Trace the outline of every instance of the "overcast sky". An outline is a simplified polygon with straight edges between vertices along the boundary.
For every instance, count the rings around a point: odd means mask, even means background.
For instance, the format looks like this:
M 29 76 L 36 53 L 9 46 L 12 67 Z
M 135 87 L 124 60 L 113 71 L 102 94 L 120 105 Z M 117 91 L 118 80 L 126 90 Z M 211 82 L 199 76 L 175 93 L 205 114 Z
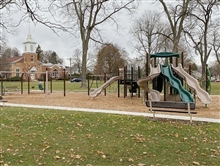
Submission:
M 68 59 L 74 54 L 74 50 L 77 48 L 81 49 L 81 45 L 79 43 L 79 39 L 77 39 L 73 36 L 69 34 L 64 32 L 60 34 L 60 37 L 56 34 L 50 29 L 45 26 L 38 23 L 36 25 L 32 22 L 28 23 L 29 22 L 22 22 L 16 30 L 17 34 L 15 35 L 7 34 L 7 45 L 10 47 L 15 47 L 23 54 L 23 43 L 26 39 L 30 28 L 30 32 L 32 36 L 33 40 L 39 44 L 44 51 L 49 50 L 55 51 L 61 59 L 62 57 L 65 62 L 65 64 L 69 64 Z M 115 43 L 126 50 L 129 54 L 129 56 L 133 57 L 137 57 L 138 55 L 131 46 L 132 42 L 132 37 L 129 33 L 134 18 L 141 16 L 144 12 L 146 10 L 158 9 L 155 4 L 151 3 L 154 1 L 143 2 L 142 0 L 141 4 L 134 15 L 132 19 L 128 16 L 123 14 L 118 18 L 120 26 L 120 29 L 116 33 L 116 29 L 112 29 L 112 26 L 109 24 L 102 25 L 105 29 L 104 38 L 110 42 Z M 15 22 L 19 20 L 18 16 L 17 14 L 12 17 Z M 94 53 L 94 50 L 90 49 L 93 53 Z
M 81 49 L 81 45 L 79 42 L 80 39 L 73 36 L 69 34 L 64 32 L 59 36 L 50 29 L 45 26 L 38 23 L 35 25 L 34 23 L 22 22 L 17 29 L 17 34 L 15 35 L 7 34 L 7 45 L 10 47 L 15 47 L 23 54 L 23 43 L 26 39 L 30 28 L 30 32 L 34 41 L 41 46 L 42 50 L 46 51 L 49 50 L 55 51 L 59 56 L 59 57 L 63 59 L 65 63 L 65 65 L 69 65 L 69 61 L 67 59 L 73 56 L 74 50 L 78 48 Z M 115 43 L 126 50 L 129 54 L 130 57 L 136 57 L 140 55 L 132 48 L 133 40 L 131 34 L 129 34 L 129 31 L 135 18 L 139 17 L 143 14 L 145 10 L 158 10 L 162 11 L 162 5 L 159 3 L 151 3 L 155 0 L 150 0 L 146 1 L 141 1 L 141 4 L 132 18 L 124 14 L 120 14 L 120 17 L 118 18 L 120 26 L 120 28 L 117 33 L 115 28 L 114 30 L 110 24 L 104 24 L 103 27 L 105 29 L 104 38 L 109 42 Z M 13 16 L 14 21 L 19 21 L 17 14 Z M 94 53 L 94 49 L 90 48 L 90 52 Z

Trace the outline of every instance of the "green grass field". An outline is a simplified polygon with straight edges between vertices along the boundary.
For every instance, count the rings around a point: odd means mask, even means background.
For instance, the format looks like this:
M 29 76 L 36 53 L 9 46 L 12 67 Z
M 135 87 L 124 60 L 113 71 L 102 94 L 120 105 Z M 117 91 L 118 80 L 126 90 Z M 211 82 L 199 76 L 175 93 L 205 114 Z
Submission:
M 88 91 L 88 88 L 81 88 L 81 83 L 77 82 L 71 83 L 70 81 L 66 81 L 65 83 L 66 87 L 66 92 L 75 91 L 85 92 Z M 52 86 L 52 89 L 52 91 L 64 91 L 64 81 L 58 80 L 53 80 L 52 83 L 52 85 L 50 81 L 48 83 L 48 90 L 50 91 Z M 13 81 L 15 82 L 5 81 L 7 82 L 3 82 L 3 86 L 7 91 L 7 87 L 12 86 L 17 86 L 20 91 L 21 87 L 21 82 Z M 93 84 L 91 80 L 90 83 L 90 87 L 93 89 L 100 87 L 104 82 L 102 81 L 93 81 Z M 30 90 L 39 90 L 38 86 L 39 82 L 37 81 L 31 81 L 29 87 L 30 85 Z M 111 91 L 112 92 L 116 91 L 117 87 L 117 83 L 115 82 L 107 88 L 107 91 Z M 28 82 L 24 82 L 23 85 L 23 90 L 26 91 L 28 90 Z M 42 82 L 40 82 L 43 86 L 44 88 L 44 83 Z
M 70 81 L 66 81 L 66 90 L 67 92 L 72 91 L 78 91 L 85 92 L 89 90 L 86 88 L 81 88 L 81 83 L 71 83 Z M 64 89 L 64 82 L 59 80 L 57 81 L 54 80 L 52 83 L 52 91 L 63 91 Z M 220 82 L 211 82 L 211 95 L 220 95 Z M 91 79 L 90 81 L 90 85 L 93 90 L 94 89 L 101 86 L 104 82 L 102 81 L 93 81 L 93 84 Z M 4 87 L 11 86 L 17 86 L 20 90 L 21 84 L 20 82 L 19 82 L 4 82 L 3 85 Z M 107 92 L 117 92 L 117 82 L 112 83 L 107 89 Z M 34 81 L 32 82 L 30 82 L 30 89 L 37 90 L 38 90 L 38 83 L 40 82 Z M 28 83 L 26 82 L 25 81 L 23 87 L 25 92 L 28 88 Z M 51 82 L 49 82 L 48 84 L 48 88 L 50 91 L 51 87 Z M 123 90 L 123 85 L 120 85 L 121 89 L 122 92 Z M 151 86 L 151 85 L 152 84 L 148 85 Z M 92 87 L 91 85 L 92 84 Z
M 98 113 L 89 113 L 54 110 L 22 108 L 1 107 L 0 117 L 1 122 L 0 139 L 0 163 L 3 165 L 15 166 L 22 165 L 54 165 L 58 166 L 65 165 L 83 165 L 87 166 L 104 165 L 134 165 L 138 166 L 151 165 L 167 165 L 171 166 L 182 165 L 209 165 L 217 166 L 220 162 L 220 128 L 219 124 L 211 123 L 201 123 L 194 122 L 190 125 L 188 122 L 161 120 L 154 121 L 145 117 L 138 117 L 122 115 L 114 115 Z
M 220 95 L 220 82 L 211 82 L 211 95 Z

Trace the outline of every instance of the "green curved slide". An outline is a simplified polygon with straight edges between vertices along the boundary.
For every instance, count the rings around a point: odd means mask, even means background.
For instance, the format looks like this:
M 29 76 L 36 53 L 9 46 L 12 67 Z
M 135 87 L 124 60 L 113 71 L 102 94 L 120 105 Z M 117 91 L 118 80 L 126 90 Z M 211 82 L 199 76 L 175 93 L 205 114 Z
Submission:
M 194 102 L 194 99 L 193 99 L 191 94 L 183 88 L 183 87 L 180 80 L 174 76 L 171 68 L 171 67 L 170 63 L 169 65 L 165 67 L 163 66 L 161 66 L 161 71 L 163 75 L 167 77 L 169 81 L 171 86 L 177 90 L 178 90 L 180 97 L 183 102 L 190 102 L 190 103 Z

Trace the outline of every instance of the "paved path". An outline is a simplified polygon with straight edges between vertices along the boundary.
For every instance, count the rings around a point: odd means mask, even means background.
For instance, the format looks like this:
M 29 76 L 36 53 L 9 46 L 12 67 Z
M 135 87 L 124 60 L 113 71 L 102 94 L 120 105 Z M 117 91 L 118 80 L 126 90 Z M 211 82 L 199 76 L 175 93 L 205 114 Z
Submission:
M 140 116 L 153 117 L 152 113 L 138 112 L 128 112 L 124 111 L 110 110 L 97 109 L 79 108 L 70 107 L 52 106 L 42 106 L 34 105 L 22 104 L 4 103 L 5 106 L 19 107 L 36 108 L 52 109 L 61 110 L 75 111 L 90 112 L 104 113 L 115 114 L 125 115 Z M 156 117 L 159 118 L 175 119 L 182 120 L 190 120 L 190 117 L 188 116 L 184 116 L 170 115 L 160 114 L 156 114 Z M 220 119 L 204 118 L 196 117 L 192 117 L 192 120 L 195 121 L 211 122 L 216 123 L 220 123 Z

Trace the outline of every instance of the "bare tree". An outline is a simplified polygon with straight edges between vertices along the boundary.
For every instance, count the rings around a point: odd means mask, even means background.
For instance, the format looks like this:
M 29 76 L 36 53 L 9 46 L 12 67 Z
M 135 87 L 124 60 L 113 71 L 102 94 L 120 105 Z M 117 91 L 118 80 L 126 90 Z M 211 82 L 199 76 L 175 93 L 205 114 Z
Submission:
M 215 22 L 211 24 L 214 24 L 210 27 L 212 28 L 213 28 L 213 29 L 210 36 L 212 40 L 210 40 L 210 45 L 211 45 L 213 49 L 213 53 L 216 58 L 218 63 L 220 64 L 220 30 L 219 32 L 220 26 L 220 19 L 218 18 L 212 22 Z
M 184 67 L 186 67 L 195 63 L 194 61 L 196 60 L 194 59 L 192 54 L 191 53 L 191 48 L 189 48 L 187 44 L 184 39 L 185 38 L 182 38 L 179 43 L 179 52 L 183 53 L 183 58 L 182 56 L 184 63 Z
M 74 69 L 74 71 L 76 71 L 80 74 L 82 74 L 82 69 L 81 71 L 82 63 L 82 51 L 79 49 L 75 49 L 73 56 L 71 59 L 72 59 L 72 65 Z M 93 54 L 89 53 L 88 52 L 87 61 L 87 71 L 89 72 L 93 71 L 93 70 L 95 63 L 95 59 Z
M 63 62 L 63 60 L 59 57 L 55 51 L 49 50 L 47 51 L 43 51 L 43 62 L 46 63 L 58 64 L 62 64 Z
M 141 59 L 146 58 L 146 53 L 150 54 L 154 52 L 166 51 L 170 51 L 170 52 L 174 50 L 173 36 L 173 32 L 171 28 L 170 29 L 170 25 L 165 22 L 162 22 L 161 15 L 162 14 L 158 13 L 149 11 L 144 13 L 141 17 L 136 20 L 135 21 L 131 31 L 134 37 L 137 41 L 137 44 L 136 49 L 140 52 L 142 56 Z M 179 39 L 178 44 L 178 51 L 182 51 L 186 52 L 186 44 L 181 36 Z M 184 58 L 186 58 L 187 57 L 185 55 Z M 187 55 L 188 57 L 188 54 L 184 54 Z
M 175 3 L 172 3 L 172 5 L 164 2 L 164 0 L 159 0 L 162 5 L 164 9 L 164 11 L 166 15 L 169 22 L 170 28 L 172 33 L 171 37 L 169 36 L 166 37 L 169 38 L 170 38 L 173 44 L 173 48 L 172 51 L 174 52 L 178 52 L 178 50 L 179 42 L 181 38 L 184 21 L 187 16 L 188 10 L 189 9 L 188 7 L 191 0 L 188 0 L 176 1 L 176 5 Z
M 56 33 L 57 28 L 59 30 L 68 31 L 73 34 L 77 32 L 80 36 L 82 47 L 82 85 L 84 88 L 87 84 L 86 83 L 87 57 L 89 45 L 90 40 L 100 42 L 101 33 L 100 32 L 101 25 L 107 21 L 112 21 L 118 26 L 117 22 L 114 16 L 120 12 L 124 10 L 131 12 L 134 7 L 132 4 L 136 1 L 134 0 L 126 0 L 128 1 L 121 0 L 117 0 L 112 1 L 108 0 L 92 0 L 88 1 L 80 0 L 72 0 L 66 1 L 60 0 L 60 3 L 56 1 L 48 1 L 44 3 L 39 0 L 31 1 L 26 0 L 20 1 L 12 0 L 0 1 L 1 9 L 9 10 L 12 6 L 19 9 L 19 11 L 23 11 L 24 13 L 21 20 L 27 18 L 31 18 L 32 21 L 40 23 L 50 28 Z M 66 22 L 64 22 L 68 24 L 63 24 L 60 15 L 57 17 L 58 9 L 67 16 Z M 69 31 L 71 27 L 74 31 Z M 2 25 L 6 27 L 4 23 Z
M 163 28 L 162 23 L 160 20 L 160 16 L 159 13 L 154 12 L 150 11 L 146 11 L 141 17 L 135 20 L 133 25 L 131 29 L 131 33 L 133 34 L 134 38 L 137 42 L 138 43 L 134 46 L 136 50 L 140 53 L 142 58 L 145 58 L 147 53 L 157 52 L 158 50 L 158 39 L 159 37 L 157 32 L 159 31 L 161 32 Z
M 184 31 L 195 50 L 196 53 L 200 55 L 200 57 L 202 68 L 202 76 L 205 72 L 205 70 L 208 59 L 210 56 L 214 45 L 216 44 L 210 44 L 216 39 L 212 37 L 214 30 L 213 32 L 212 23 L 212 18 L 214 15 L 215 9 L 220 5 L 220 1 L 218 0 L 197 0 L 192 2 L 194 3 L 190 4 L 193 5 L 193 10 L 192 10 L 187 14 L 189 15 L 186 26 L 184 27 Z M 217 46 L 213 49 L 218 50 Z
M 156 49 L 157 51 L 156 52 L 162 51 L 169 52 L 169 51 L 172 52 L 173 50 L 172 34 L 172 32 L 170 28 L 169 24 L 163 23 L 162 22 L 160 26 L 164 27 L 162 28 L 164 29 L 161 29 L 156 32 L 158 37 L 157 42 L 157 49 Z
M 29 17 L 30 12 L 34 13 L 30 8 L 27 0 L 20 1 L 12 0 L 1 0 L 0 3 L 0 16 L 1 18 L 0 23 L 0 27 L 3 32 L 4 30 L 4 34 L 8 33 L 15 34 L 16 34 L 16 30 L 15 28 L 19 26 L 22 21 Z M 16 20 L 13 20 L 10 16 L 14 14 L 16 14 L 20 15 L 20 18 Z M 25 4 L 26 2 L 27 6 Z
M 76 67 L 76 71 L 80 74 L 81 74 L 81 66 L 82 62 L 81 64 L 82 51 L 79 49 L 75 49 L 74 54 L 72 59 L 73 59 L 72 63 L 73 63 L 72 65 L 75 69 Z
M 20 54 L 19 50 L 15 47 L 13 48 L 8 47 L 6 48 L 2 51 L 2 57 L 7 57 L 8 58 L 18 56 L 20 56 Z
M 217 62 L 216 62 L 212 64 L 211 69 L 212 77 L 213 75 L 216 79 L 219 75 L 220 77 L 220 64 Z
M 0 14 L 1 18 L 0 23 L 0 28 L 6 32 L 7 33 L 16 34 L 16 32 L 15 28 L 19 26 L 22 21 L 26 21 L 31 20 L 36 23 L 39 23 L 44 25 L 52 30 L 58 35 L 57 30 L 67 31 L 69 27 L 65 27 L 61 24 L 60 23 L 60 19 L 55 18 L 52 11 L 50 11 L 54 9 L 51 7 L 54 2 L 55 1 L 48 1 L 44 2 L 41 0 L 30 1 L 28 0 L 1 0 L 0 3 Z M 11 15 L 13 15 L 14 14 L 15 14 L 21 17 L 20 18 L 15 20 L 11 19 Z
M 1 0 L 0 3 L 0 30 L 1 28 L 0 33 L 0 41 L 1 51 L 2 49 L 6 44 L 7 39 L 5 38 L 7 38 L 6 33 L 13 33 L 13 31 L 9 28 L 12 26 L 10 22 L 9 6 L 13 3 L 12 0 Z
M 100 42 L 101 33 L 100 32 L 101 25 L 107 21 L 113 21 L 117 26 L 117 22 L 114 17 L 115 15 L 124 10 L 126 10 L 130 12 L 135 7 L 132 5 L 135 0 L 116 0 L 112 1 L 108 0 L 92 0 L 88 1 L 78 0 L 72 0 L 70 1 L 60 1 L 62 6 L 58 7 L 63 10 L 64 8 L 66 9 L 66 13 L 65 14 L 68 18 L 68 24 L 72 24 L 73 28 L 79 32 L 82 46 L 82 87 L 86 87 L 87 85 L 86 81 L 87 61 L 87 57 L 89 46 L 90 41 Z

